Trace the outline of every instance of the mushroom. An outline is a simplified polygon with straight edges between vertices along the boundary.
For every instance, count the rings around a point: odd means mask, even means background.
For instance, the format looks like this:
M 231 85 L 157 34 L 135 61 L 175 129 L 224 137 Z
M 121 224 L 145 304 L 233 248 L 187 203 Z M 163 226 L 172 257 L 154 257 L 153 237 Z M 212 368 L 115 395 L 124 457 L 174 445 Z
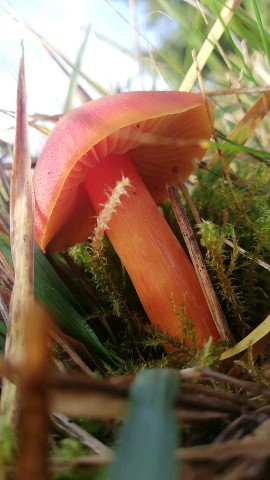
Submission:
M 210 117 L 201 94 L 152 91 L 123 93 L 106 97 L 87 103 L 64 116 L 58 123 L 47 140 L 34 172 L 35 216 L 35 234 L 37 243 L 42 251 L 59 251 L 87 239 L 92 233 L 96 219 L 106 202 L 108 189 L 113 189 L 122 176 L 127 177 L 131 184 L 109 222 L 107 234 L 131 279 L 150 322 L 164 333 L 179 340 L 183 339 L 183 327 L 180 316 L 184 315 L 194 325 L 199 347 L 211 337 L 216 341 L 220 336 L 208 307 L 192 265 L 157 206 L 168 197 L 166 184 L 173 182 L 176 167 L 184 180 L 196 169 L 196 160 L 200 160 L 206 151 L 206 141 L 211 135 Z

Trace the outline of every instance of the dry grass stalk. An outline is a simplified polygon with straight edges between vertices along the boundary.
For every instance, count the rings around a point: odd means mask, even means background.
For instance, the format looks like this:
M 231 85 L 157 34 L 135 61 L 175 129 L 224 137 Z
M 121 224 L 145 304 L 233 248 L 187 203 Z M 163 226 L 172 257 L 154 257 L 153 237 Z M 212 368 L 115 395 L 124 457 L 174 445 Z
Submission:
M 244 94 L 252 94 L 257 95 L 255 94 L 269 92 L 270 90 L 270 86 L 266 86 L 260 87 L 254 86 L 256 87 L 246 87 L 223 89 L 208 90 L 205 92 L 208 97 L 223 96 L 228 96 Z
M 240 5 L 242 0 L 227 0 L 220 13 L 221 19 L 217 19 L 203 44 L 197 56 L 198 67 L 201 72 L 207 61 L 211 55 L 215 47 L 233 16 L 235 11 Z M 193 63 L 185 76 L 185 77 L 180 86 L 179 90 L 184 91 L 190 91 L 194 85 L 197 79 L 197 67 L 195 63 Z
M 116 377 L 112 380 L 90 377 L 83 375 L 64 375 L 55 373 L 50 376 L 48 381 L 51 394 L 51 401 L 52 409 L 70 416 L 79 417 L 87 416 L 102 419 L 117 418 L 123 415 L 127 406 L 129 389 L 134 377 Z M 211 412 L 212 418 L 216 418 L 216 413 L 220 414 L 239 415 L 244 407 L 246 412 L 254 412 L 260 405 L 257 401 L 249 400 L 244 394 L 242 397 L 235 393 L 226 392 L 204 385 L 195 384 L 190 381 L 183 381 L 181 393 L 176 403 L 177 416 L 184 422 L 188 416 L 189 421 L 202 421 L 209 420 Z M 190 372 L 184 370 L 180 372 L 181 376 L 192 379 L 201 377 L 204 382 L 205 378 L 227 384 L 229 381 L 237 390 L 256 392 L 257 395 L 266 393 L 263 389 L 253 383 L 245 382 L 208 370 L 190 369 Z M 203 413 L 207 414 L 205 419 Z M 78 397 L 81 402 L 78 404 Z
M 48 434 L 49 418 L 48 413 L 48 390 L 47 386 L 49 370 L 49 332 L 50 322 L 47 315 L 43 309 L 33 302 L 33 305 L 29 304 L 29 309 L 25 321 L 25 328 L 24 353 L 21 366 L 20 384 L 20 410 L 18 426 L 19 426 L 19 451 L 16 472 L 16 479 L 37 480 L 46 480 L 48 477 Z
M 227 137 L 227 140 L 238 143 L 240 145 L 244 145 L 254 132 L 269 111 L 270 107 L 270 92 L 266 92 L 258 99 L 246 113 L 241 120 L 230 133 Z M 226 168 L 229 164 L 235 157 L 235 152 L 225 151 L 223 154 L 224 161 L 226 162 Z M 207 164 L 208 168 L 212 167 L 219 159 L 219 155 L 217 152 L 209 161 Z
M 14 148 L 13 173 L 11 185 L 10 207 L 11 225 L 11 246 L 15 276 L 14 285 L 10 307 L 10 316 L 6 344 L 6 358 L 16 364 L 22 361 L 24 340 L 24 322 L 29 310 L 29 305 L 33 299 L 33 276 L 34 272 L 33 259 L 33 217 L 31 159 L 28 138 L 28 126 L 23 49 L 22 52 L 19 72 L 17 96 L 16 133 Z M 1 402 L 1 407 L 8 423 L 15 425 L 18 417 L 18 394 L 16 386 L 5 381 L 3 387 Z
M 181 389 L 176 404 L 176 415 L 183 425 L 201 425 L 201 431 L 209 427 L 209 422 L 224 422 L 225 428 L 216 439 L 216 442 L 203 446 L 198 446 L 179 449 L 176 455 L 181 459 L 186 479 L 198 478 L 204 468 L 209 473 L 216 472 L 220 467 L 226 472 L 246 468 L 251 458 L 258 463 L 258 470 L 264 463 L 269 451 L 266 447 L 268 442 L 269 428 L 265 420 L 269 414 L 269 406 L 261 407 L 260 399 L 266 401 L 270 399 L 269 392 L 256 383 L 247 382 L 205 369 L 194 368 L 178 372 L 183 379 Z M 45 374 L 47 357 L 45 342 L 41 354 L 36 347 L 29 354 L 27 361 L 34 362 L 32 368 L 13 367 L 5 362 L 0 363 L 1 374 L 8 375 L 10 379 L 21 383 L 23 392 L 26 386 L 26 392 L 33 410 L 32 400 L 38 398 L 42 393 L 46 397 L 46 391 L 49 396 L 51 409 L 57 408 L 59 412 L 67 411 L 76 417 L 98 418 L 102 420 L 122 417 L 127 407 L 129 390 L 134 377 L 116 377 L 109 379 L 90 377 L 84 374 L 63 374 L 51 371 L 47 376 L 47 381 L 40 380 L 39 367 L 43 368 L 43 379 Z M 73 461 L 51 461 L 48 467 L 50 471 L 61 468 L 68 471 L 78 468 L 87 468 L 104 465 L 112 460 L 112 452 L 75 425 L 74 428 L 62 413 L 55 416 L 68 434 L 74 436 L 98 454 L 90 457 L 81 457 Z M 47 468 L 44 452 L 46 447 L 46 409 L 38 408 L 35 426 L 41 428 L 40 433 L 34 429 L 32 419 L 25 427 L 22 438 L 29 446 L 22 446 L 20 454 L 24 457 L 26 467 L 34 467 L 33 456 L 34 450 L 29 447 L 35 438 L 43 438 L 43 442 L 39 441 L 39 452 L 34 454 L 39 460 L 36 468 Z M 231 386 L 231 392 L 217 388 L 218 384 Z M 42 473 L 37 477 L 33 477 L 29 474 L 17 478 L 47 478 Z M 40 335 L 43 329 L 37 325 L 34 334 Z M 249 434 L 252 425 L 256 438 L 256 442 Z M 33 317 L 29 315 L 29 326 L 33 323 Z M 26 414 L 24 421 L 27 419 L 27 411 L 21 413 Z M 222 466 L 226 457 L 226 467 Z M 33 341 L 32 333 L 28 338 Z M 43 404 L 46 408 L 46 399 Z M 258 399 L 253 399 L 254 394 Z M 242 395 L 238 394 L 242 389 Z
M 58 413 L 54 413 L 53 418 L 54 422 L 59 430 L 64 432 L 68 434 L 68 435 L 77 439 L 84 445 L 91 449 L 95 454 L 111 458 L 113 457 L 113 450 L 106 446 L 92 435 L 87 432 L 75 423 L 71 422 L 69 418 L 62 414 Z
M 264 321 L 259 324 L 255 329 L 244 338 L 231 348 L 222 353 L 221 358 L 223 360 L 227 359 L 244 351 L 252 347 L 253 352 L 253 357 L 255 358 L 262 352 L 266 345 L 269 341 L 270 327 L 270 313 Z M 243 361 L 247 361 L 247 355 L 241 360 Z

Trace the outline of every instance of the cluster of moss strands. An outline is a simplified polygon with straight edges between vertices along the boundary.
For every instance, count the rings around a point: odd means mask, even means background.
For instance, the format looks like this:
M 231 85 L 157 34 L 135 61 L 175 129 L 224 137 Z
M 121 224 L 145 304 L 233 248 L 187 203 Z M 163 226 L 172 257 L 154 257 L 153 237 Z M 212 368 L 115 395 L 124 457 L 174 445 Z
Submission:
M 98 253 L 92 249 L 91 243 L 87 243 L 79 244 L 69 249 L 69 253 L 73 259 L 79 266 L 86 275 L 86 277 L 96 293 L 100 305 L 106 306 L 107 315 L 114 315 L 117 319 L 125 318 L 128 314 L 128 310 L 124 298 L 123 291 L 125 280 L 125 274 L 118 259 L 108 244 L 105 252 Z M 108 248 L 113 253 L 110 255 Z
M 193 196 L 194 201 L 198 207 L 202 218 L 209 219 L 199 226 L 199 231 L 202 243 L 207 251 L 207 261 L 214 275 L 218 290 L 229 310 L 232 322 L 236 332 L 248 331 L 258 324 L 268 312 L 269 286 L 268 278 L 269 272 L 257 263 L 261 258 L 267 263 L 270 258 L 270 226 L 269 203 L 269 186 L 270 180 L 269 171 L 265 165 L 259 164 L 254 168 L 254 162 L 237 161 L 234 165 L 233 179 L 229 185 L 225 178 L 220 178 L 214 182 L 209 180 L 212 176 L 211 172 L 201 172 L 198 176 L 199 180 Z M 233 248 L 228 247 L 225 242 L 226 238 L 232 241 Z M 246 250 L 244 255 L 239 252 L 239 248 Z

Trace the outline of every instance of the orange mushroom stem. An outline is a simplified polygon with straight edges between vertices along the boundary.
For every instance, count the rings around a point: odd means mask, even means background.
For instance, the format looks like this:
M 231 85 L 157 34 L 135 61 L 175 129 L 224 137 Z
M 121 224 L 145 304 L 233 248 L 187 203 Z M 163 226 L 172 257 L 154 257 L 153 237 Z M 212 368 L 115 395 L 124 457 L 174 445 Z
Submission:
M 121 155 L 112 154 L 100 160 L 94 169 L 90 171 L 84 182 L 85 188 L 98 215 L 107 199 L 105 186 L 113 188 L 123 175 L 129 178 L 131 186 L 127 191 L 127 195 L 121 197 L 121 204 L 110 220 L 106 232 L 112 244 L 128 273 L 151 323 L 171 337 L 182 338 L 182 330 L 181 313 L 194 324 L 200 347 L 210 336 L 216 340 L 219 336 L 193 268 L 184 251 L 144 185 L 131 160 L 127 154 Z M 178 316 L 175 308 L 180 312 Z
M 132 92 L 99 99 L 68 113 L 57 125 L 45 145 L 34 174 L 35 203 L 36 207 L 35 224 L 36 240 L 41 249 L 55 251 L 63 249 L 87 238 L 93 230 L 96 218 L 107 199 L 106 193 L 124 176 L 129 178 L 131 184 L 116 211 L 109 221 L 107 233 L 130 277 L 151 323 L 170 336 L 182 340 L 183 327 L 177 311 L 185 312 L 186 318 L 194 325 L 200 347 L 211 337 L 216 341 L 220 336 L 208 307 L 192 265 L 156 205 L 167 198 L 166 184 L 173 180 L 176 167 L 185 180 L 196 167 L 193 159 L 201 159 L 205 151 L 205 139 L 209 138 L 212 130 L 202 95 L 179 92 Z

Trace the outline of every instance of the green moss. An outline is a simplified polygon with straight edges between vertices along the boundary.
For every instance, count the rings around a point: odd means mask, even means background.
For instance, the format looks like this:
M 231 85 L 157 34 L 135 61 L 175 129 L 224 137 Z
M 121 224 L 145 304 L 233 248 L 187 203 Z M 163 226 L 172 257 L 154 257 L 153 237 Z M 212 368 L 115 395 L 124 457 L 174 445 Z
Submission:
M 3 415 L 0 418 L 0 461 L 5 465 L 10 465 L 14 459 L 14 455 L 16 451 L 17 447 L 17 441 L 15 429 L 8 425 L 6 420 Z
M 270 291 L 269 282 L 269 272 L 258 263 L 261 261 L 269 263 L 270 257 L 270 218 L 269 191 L 270 177 L 269 170 L 265 165 L 252 162 L 237 161 L 234 165 L 234 172 L 230 182 L 225 178 L 219 178 L 214 181 L 212 172 L 200 172 L 198 185 L 193 194 L 193 200 L 200 212 L 202 218 L 207 219 L 198 227 L 202 245 L 206 248 L 206 259 L 211 271 L 213 280 L 221 299 L 228 320 L 236 336 L 240 338 L 264 319 L 268 312 Z M 225 243 L 226 239 L 231 241 L 232 248 Z M 242 254 L 238 248 L 246 250 Z

